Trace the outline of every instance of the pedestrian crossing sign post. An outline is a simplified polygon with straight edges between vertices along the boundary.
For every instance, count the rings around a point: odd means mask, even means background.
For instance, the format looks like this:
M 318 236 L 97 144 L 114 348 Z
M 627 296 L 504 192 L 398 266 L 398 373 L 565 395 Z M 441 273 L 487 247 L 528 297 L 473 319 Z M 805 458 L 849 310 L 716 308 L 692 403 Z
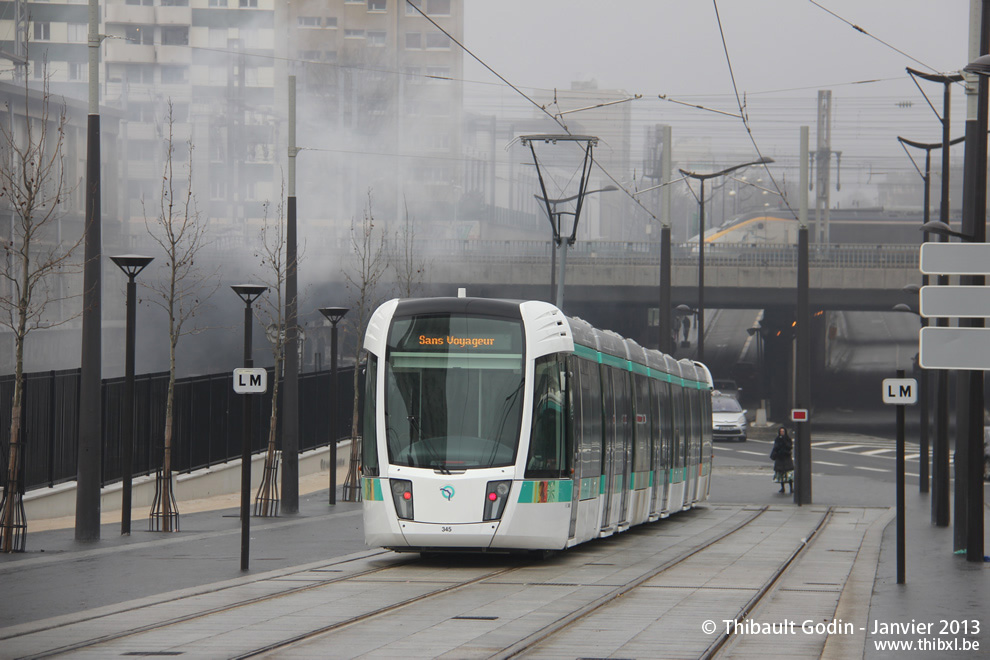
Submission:
M 910 378 L 888 378 L 882 380 L 882 395 L 884 404 L 901 405 L 914 405 L 917 401 L 918 384 L 916 379 Z

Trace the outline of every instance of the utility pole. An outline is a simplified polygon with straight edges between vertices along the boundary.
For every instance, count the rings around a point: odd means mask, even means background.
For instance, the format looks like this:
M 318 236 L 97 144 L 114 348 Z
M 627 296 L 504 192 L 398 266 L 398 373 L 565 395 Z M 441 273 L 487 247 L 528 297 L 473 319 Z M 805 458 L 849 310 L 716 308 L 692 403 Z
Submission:
M 814 162 L 814 176 L 816 188 L 815 213 L 815 224 L 816 242 L 820 245 L 827 244 L 830 240 L 830 166 L 832 153 L 836 153 L 837 157 L 841 159 L 841 152 L 832 152 L 831 147 L 831 90 L 819 90 L 818 95 L 817 138 L 817 146 Z
M 282 423 L 283 461 L 282 494 L 283 512 L 290 514 L 298 513 L 299 505 L 298 449 L 299 429 L 298 379 L 299 375 L 297 304 L 297 251 L 296 156 L 298 152 L 295 133 L 296 77 L 290 74 L 288 84 L 288 187 L 286 237 L 285 328 L 284 361 L 285 366 Z
M 809 128 L 803 125 L 800 130 L 800 198 L 799 217 L 796 321 L 795 408 L 808 410 L 811 406 L 810 388 L 811 384 L 810 373 L 811 369 L 809 283 L 809 244 L 807 214 L 808 206 L 808 156 Z M 797 424 L 794 502 L 799 505 L 812 504 L 812 468 L 810 426 L 810 418 Z
M 88 75 L 87 162 L 84 243 L 81 356 L 75 534 L 75 540 L 100 540 L 100 472 L 102 448 L 101 384 L 102 376 L 102 351 L 101 270 L 102 266 L 101 209 L 99 85 L 99 49 L 102 39 L 99 33 L 99 0 L 88 0 Z

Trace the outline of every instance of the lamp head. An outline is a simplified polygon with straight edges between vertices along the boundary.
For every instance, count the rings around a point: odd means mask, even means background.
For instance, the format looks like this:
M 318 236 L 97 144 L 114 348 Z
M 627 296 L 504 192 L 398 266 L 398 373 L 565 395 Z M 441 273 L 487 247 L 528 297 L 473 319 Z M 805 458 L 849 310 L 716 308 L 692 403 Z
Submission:
M 153 257 L 138 255 L 120 255 L 110 257 L 111 261 L 116 265 L 130 278 L 132 278 L 139 274 L 153 259 Z
M 230 286 L 238 296 L 248 305 L 252 303 L 261 295 L 267 291 L 268 287 L 263 285 L 251 284 L 240 284 Z
M 339 323 L 349 310 L 349 308 L 339 307 L 324 307 L 319 309 L 320 313 L 335 326 Z
M 964 67 L 962 71 L 982 76 L 990 76 L 990 53 L 979 57 L 975 60 Z

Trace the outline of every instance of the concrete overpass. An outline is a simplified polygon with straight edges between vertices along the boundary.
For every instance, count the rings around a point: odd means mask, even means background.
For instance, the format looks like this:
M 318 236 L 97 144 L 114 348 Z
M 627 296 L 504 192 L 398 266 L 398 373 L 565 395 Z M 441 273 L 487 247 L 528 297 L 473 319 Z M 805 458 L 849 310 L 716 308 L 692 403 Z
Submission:
M 895 304 L 907 300 L 901 288 L 910 283 L 920 284 L 917 245 L 831 245 L 820 249 L 813 245 L 809 266 L 812 307 L 828 310 L 888 310 Z M 428 268 L 431 292 L 439 293 L 465 286 L 471 295 L 548 299 L 550 291 L 551 257 L 547 243 L 466 241 L 432 246 L 441 249 Z M 565 307 L 572 303 L 581 306 L 600 303 L 655 307 L 659 288 L 659 259 L 656 243 L 578 243 L 567 256 Z M 705 307 L 749 309 L 793 306 L 796 297 L 797 257 L 795 246 L 706 246 L 705 273 Z M 672 304 L 693 304 L 697 301 L 698 258 L 689 246 L 678 246 L 672 264 Z

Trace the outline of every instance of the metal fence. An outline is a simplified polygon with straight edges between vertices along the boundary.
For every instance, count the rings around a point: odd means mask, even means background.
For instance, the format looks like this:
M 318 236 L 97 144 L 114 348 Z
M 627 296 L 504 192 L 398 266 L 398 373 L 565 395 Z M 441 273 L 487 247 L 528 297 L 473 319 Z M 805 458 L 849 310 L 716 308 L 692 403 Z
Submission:
M 417 254 L 443 254 L 446 260 L 459 261 L 508 263 L 543 263 L 551 258 L 550 241 L 439 240 L 417 246 Z M 808 257 L 813 268 L 918 268 L 919 244 L 900 245 L 894 244 L 838 244 L 818 245 L 811 245 Z M 705 265 L 778 268 L 796 268 L 798 257 L 797 246 L 793 244 L 775 244 L 705 243 Z M 612 266 L 617 265 L 659 265 L 659 243 L 650 242 L 579 241 L 568 249 L 568 264 Z M 672 264 L 680 266 L 697 265 L 699 251 L 697 242 L 672 245 Z
M 23 476 L 21 482 L 27 490 L 77 479 L 77 448 L 80 369 L 25 374 L 22 420 Z M 243 396 L 234 393 L 231 372 L 176 379 L 173 418 L 172 464 L 174 472 L 187 472 L 241 457 Z M 326 370 L 299 375 L 299 451 L 328 445 L 331 437 L 342 439 L 351 436 L 354 367 L 338 369 L 336 430 L 330 431 L 330 372 Z M 151 474 L 161 466 L 164 452 L 164 427 L 168 373 L 136 375 L 134 400 L 133 457 L 134 475 Z M 121 424 L 124 393 L 124 377 L 102 381 L 102 413 L 103 433 L 101 481 L 103 485 L 121 479 L 122 431 Z M 7 473 L 11 407 L 14 385 L 14 375 L 0 376 L 0 476 Z M 267 447 L 272 396 L 271 389 L 266 394 L 252 397 L 252 453 Z M 281 450 L 281 432 L 276 428 L 277 443 Z M 273 382 L 273 370 L 269 368 L 269 383 Z

